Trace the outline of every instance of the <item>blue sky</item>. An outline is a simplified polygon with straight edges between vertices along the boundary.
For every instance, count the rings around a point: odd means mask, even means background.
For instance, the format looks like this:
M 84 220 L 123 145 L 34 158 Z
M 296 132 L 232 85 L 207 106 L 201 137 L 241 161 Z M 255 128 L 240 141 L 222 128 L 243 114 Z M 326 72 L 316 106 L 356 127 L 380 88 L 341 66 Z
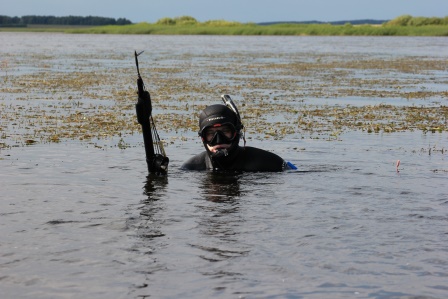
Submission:
M 448 0 L 268 0 L 225 0 L 221 1 L 211 0 L 80 0 L 73 1 L 55 0 L 0 0 L 0 15 L 14 16 L 33 15 L 42 15 L 65 16 L 71 15 L 84 16 L 97 16 L 128 19 L 135 23 L 144 21 L 152 23 L 164 17 L 192 16 L 199 21 L 216 20 L 238 21 L 243 23 L 250 22 L 291 21 L 306 21 L 310 20 L 327 21 L 355 20 L 360 19 L 392 19 L 401 15 L 408 14 L 413 16 L 438 17 L 448 16 Z

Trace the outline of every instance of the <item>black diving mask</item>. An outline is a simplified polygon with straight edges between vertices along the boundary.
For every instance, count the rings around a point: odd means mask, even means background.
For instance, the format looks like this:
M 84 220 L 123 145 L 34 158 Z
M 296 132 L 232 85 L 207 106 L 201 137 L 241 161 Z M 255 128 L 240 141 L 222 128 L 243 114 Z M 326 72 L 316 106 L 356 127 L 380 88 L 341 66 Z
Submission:
M 205 143 L 211 146 L 214 146 L 220 144 L 231 144 L 234 140 L 236 136 L 236 130 L 233 124 L 228 123 L 224 124 L 216 124 L 212 126 L 204 128 L 201 133 L 201 136 L 204 142 Z

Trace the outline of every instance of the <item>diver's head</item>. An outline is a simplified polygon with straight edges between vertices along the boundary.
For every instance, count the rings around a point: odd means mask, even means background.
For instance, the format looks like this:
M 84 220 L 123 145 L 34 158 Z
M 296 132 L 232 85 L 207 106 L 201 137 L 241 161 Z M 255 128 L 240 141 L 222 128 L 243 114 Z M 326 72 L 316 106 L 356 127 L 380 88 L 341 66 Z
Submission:
M 202 139 L 204 146 L 209 154 L 214 158 L 228 155 L 233 150 L 238 147 L 238 145 L 241 135 L 242 126 L 236 114 L 230 109 L 226 105 L 216 104 L 205 108 L 200 115 L 199 120 L 199 135 Z

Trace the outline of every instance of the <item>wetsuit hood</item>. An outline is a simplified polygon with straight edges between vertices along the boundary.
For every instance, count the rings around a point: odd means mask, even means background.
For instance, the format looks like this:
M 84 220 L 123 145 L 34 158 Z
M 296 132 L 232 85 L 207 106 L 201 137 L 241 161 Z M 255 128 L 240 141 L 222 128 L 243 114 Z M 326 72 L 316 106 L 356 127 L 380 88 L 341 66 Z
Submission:
M 241 123 L 239 119 L 235 113 L 230 109 L 226 106 L 221 104 L 216 104 L 206 107 L 201 113 L 199 119 L 199 135 L 202 139 L 202 141 L 207 152 L 212 159 L 224 156 L 227 156 L 238 147 L 239 141 L 241 137 Z M 228 124 L 232 125 L 235 129 L 236 133 L 235 137 L 230 141 L 231 146 L 224 150 L 220 150 L 216 153 L 211 153 L 207 146 L 207 142 L 203 136 L 203 134 L 207 128 L 219 126 L 224 124 Z M 229 144 L 221 133 L 218 131 L 215 137 L 211 142 L 210 145 L 222 144 L 224 143 Z
M 230 109 L 226 105 L 217 104 L 206 107 L 201 113 L 199 119 L 199 125 L 200 131 L 199 131 L 200 135 L 205 128 L 213 126 L 217 124 L 222 124 L 229 123 L 236 127 L 237 131 L 241 130 L 241 126 L 235 113 Z

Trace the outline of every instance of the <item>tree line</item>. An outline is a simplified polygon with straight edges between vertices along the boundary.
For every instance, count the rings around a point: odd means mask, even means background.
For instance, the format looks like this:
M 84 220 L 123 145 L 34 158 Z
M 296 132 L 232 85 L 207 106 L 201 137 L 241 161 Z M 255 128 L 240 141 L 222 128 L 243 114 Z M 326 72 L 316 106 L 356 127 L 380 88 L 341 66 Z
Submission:
M 31 15 L 19 17 L 12 17 L 8 16 L 0 15 L 0 25 L 5 27 L 6 26 L 22 26 L 24 27 L 28 25 L 77 25 L 92 26 L 115 25 L 123 25 L 132 24 L 131 21 L 124 18 L 119 18 L 117 19 L 104 17 L 92 16 L 83 17 L 81 16 L 67 16 L 63 17 L 49 16 L 43 16 Z

